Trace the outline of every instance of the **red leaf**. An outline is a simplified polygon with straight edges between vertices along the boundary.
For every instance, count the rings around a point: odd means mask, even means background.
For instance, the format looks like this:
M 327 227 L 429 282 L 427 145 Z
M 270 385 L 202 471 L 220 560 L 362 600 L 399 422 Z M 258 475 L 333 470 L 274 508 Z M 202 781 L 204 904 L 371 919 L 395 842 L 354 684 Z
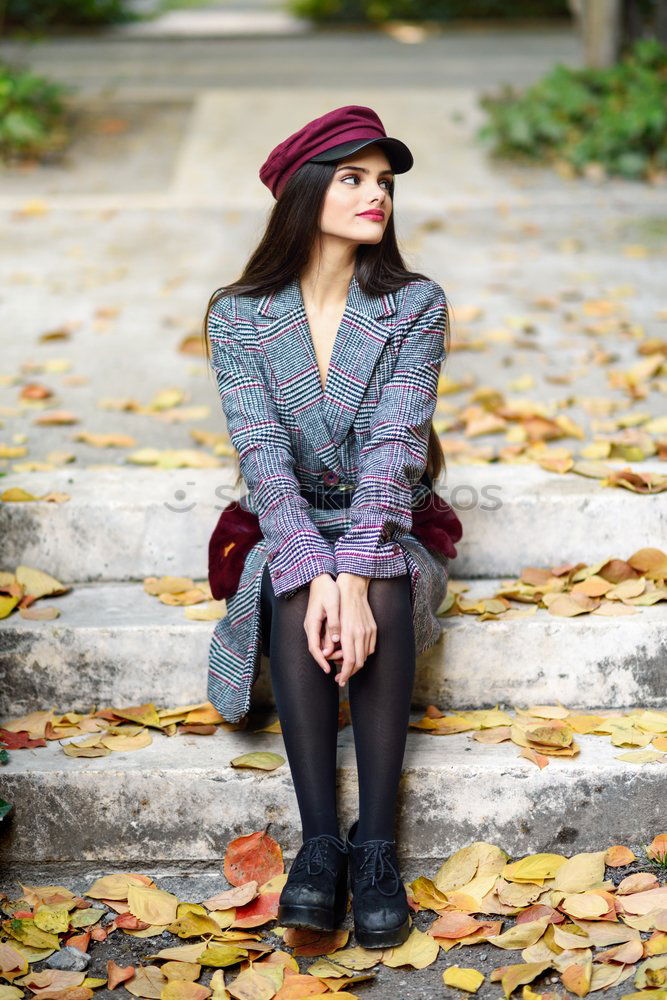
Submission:
M 14 732 L 0 727 L 0 744 L 4 744 L 7 748 L 13 750 L 25 748 L 30 748 L 42 746 L 46 746 L 46 742 L 44 738 L 31 739 L 28 731 L 24 731 Z
M 284 867 L 281 848 L 277 842 L 262 830 L 245 836 L 234 839 L 228 845 L 224 862 L 224 874 L 231 886 L 239 886 L 255 879 L 260 886 L 275 876 L 284 873 Z

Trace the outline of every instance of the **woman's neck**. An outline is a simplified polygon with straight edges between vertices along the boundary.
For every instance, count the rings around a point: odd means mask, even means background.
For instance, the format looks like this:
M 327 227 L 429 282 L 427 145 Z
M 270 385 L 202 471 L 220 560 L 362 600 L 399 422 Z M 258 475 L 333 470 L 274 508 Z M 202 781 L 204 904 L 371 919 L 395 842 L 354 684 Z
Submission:
M 345 254 L 329 254 L 320 259 L 309 263 L 300 275 L 300 282 L 303 295 L 312 305 L 315 310 L 321 310 L 346 300 L 350 282 L 355 270 L 355 256 L 350 257 L 349 252 Z

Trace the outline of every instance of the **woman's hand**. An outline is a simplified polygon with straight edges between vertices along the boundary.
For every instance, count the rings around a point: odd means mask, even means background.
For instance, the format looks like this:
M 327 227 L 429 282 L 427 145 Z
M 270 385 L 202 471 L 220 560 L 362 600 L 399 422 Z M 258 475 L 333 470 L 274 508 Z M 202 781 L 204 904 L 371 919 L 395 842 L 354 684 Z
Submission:
M 326 673 L 331 673 L 331 667 L 327 661 L 331 656 L 340 637 L 340 593 L 336 580 L 327 572 L 312 579 L 309 586 L 309 600 L 304 625 L 308 640 L 308 649 L 317 662 Z
M 341 648 L 328 658 L 343 662 L 342 670 L 334 677 L 342 688 L 347 682 L 348 678 L 362 668 L 368 655 L 374 653 L 376 645 L 377 626 L 367 599 L 370 578 L 348 573 L 339 573 L 335 582 L 340 594 Z

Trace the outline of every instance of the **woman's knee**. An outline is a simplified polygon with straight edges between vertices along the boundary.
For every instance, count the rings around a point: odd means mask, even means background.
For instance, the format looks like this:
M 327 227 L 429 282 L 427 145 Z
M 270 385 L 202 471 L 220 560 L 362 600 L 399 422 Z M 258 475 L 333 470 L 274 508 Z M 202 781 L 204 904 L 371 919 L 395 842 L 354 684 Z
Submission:
M 392 622 L 402 620 L 412 613 L 411 596 L 411 584 L 409 572 L 399 576 L 390 578 L 372 578 L 369 584 L 367 598 L 379 628 L 379 618 L 384 623 L 390 626 Z

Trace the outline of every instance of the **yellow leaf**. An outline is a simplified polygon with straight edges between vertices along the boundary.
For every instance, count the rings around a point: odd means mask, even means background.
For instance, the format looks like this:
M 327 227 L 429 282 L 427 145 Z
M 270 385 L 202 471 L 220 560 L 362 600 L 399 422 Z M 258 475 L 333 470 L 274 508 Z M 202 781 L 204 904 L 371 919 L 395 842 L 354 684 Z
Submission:
M 166 947 L 154 955 L 146 956 L 152 960 L 158 958 L 174 960 L 185 963 L 198 963 L 199 956 L 205 949 L 203 942 L 196 942 L 192 944 Z
M 56 949 L 60 947 L 59 941 L 57 935 L 49 932 L 44 931 L 37 927 L 33 919 L 23 918 L 13 918 L 8 924 L 6 928 L 11 936 L 23 944 L 31 948 L 35 948 L 39 949 L 46 948 Z
M 506 950 L 517 950 L 529 947 L 537 942 L 542 936 L 549 922 L 549 917 L 543 917 L 537 920 L 517 924 L 501 934 L 492 936 L 488 938 L 489 943 Z
M 640 764 L 645 764 L 657 762 L 667 762 L 667 755 L 655 750 L 644 749 L 637 751 L 631 751 L 615 756 L 616 759 L 631 763 Z
M 129 910 L 137 918 L 150 924 L 161 925 L 166 925 L 175 922 L 177 912 L 178 898 L 173 894 L 160 889 L 133 884 L 129 884 L 127 897 Z
M 183 914 L 168 925 L 168 930 L 182 938 L 212 934 L 218 934 L 220 929 L 213 918 L 209 915 L 190 912 Z
M 113 712 L 119 717 L 144 726 L 151 726 L 155 728 L 162 729 L 162 722 L 153 703 L 146 703 L 136 706 L 129 706 L 121 708 L 114 707 Z
M 568 915 L 577 918 L 589 919 L 603 915 L 608 912 L 608 906 L 606 900 L 598 894 L 584 892 L 575 894 L 567 895 L 563 900 L 561 904 L 561 908 L 566 911 Z
M 230 761 L 231 766 L 236 767 L 242 767 L 255 768 L 270 771 L 276 769 L 285 763 L 285 757 L 277 753 L 266 751 L 255 751 L 247 753 L 235 758 Z
M 156 966 L 140 966 L 136 968 L 135 975 L 129 980 L 124 981 L 123 986 L 133 995 L 151 1000 L 160 1000 L 161 992 L 168 981 L 162 974 L 160 969 Z
M 45 572 L 25 565 L 16 566 L 15 573 L 16 579 L 24 588 L 24 594 L 37 598 L 58 594 L 66 593 L 72 589 L 70 585 L 65 585 Z
M 108 875 L 98 878 L 84 895 L 97 899 L 127 900 L 129 885 L 153 885 L 152 880 L 144 875 L 129 873 Z
M 436 961 L 439 953 L 439 945 L 433 937 L 413 927 L 409 936 L 403 944 L 385 950 L 382 957 L 383 964 L 393 968 L 408 964 L 417 969 L 423 969 Z
M 146 577 L 143 582 L 145 592 L 151 595 L 156 596 L 167 593 L 172 594 L 182 593 L 194 589 L 194 582 L 191 578 L 167 576 L 159 577 Z
M 453 966 L 446 969 L 443 973 L 443 980 L 445 985 L 464 990 L 470 993 L 476 993 L 479 988 L 484 981 L 485 977 L 482 973 L 473 968 L 466 968 Z
M 521 964 L 508 966 L 500 981 L 506 998 L 509 998 L 514 989 L 521 985 L 532 982 L 535 978 L 552 965 L 551 961 L 544 961 L 542 962 Z
M 226 989 L 224 979 L 224 971 L 220 969 L 214 972 L 210 981 L 210 986 L 213 990 L 212 996 L 212 1000 L 230 1000 L 230 995 Z
M 571 893 L 576 892 L 581 892 L 599 885 L 604 880 L 605 868 L 605 851 L 579 853 L 566 860 L 555 874 L 554 888 L 561 889 Z
M 201 972 L 201 965 L 196 963 L 170 960 L 165 963 L 161 966 L 161 973 L 169 979 L 193 981 L 197 980 Z
M 5 595 L 0 595 L 0 620 L 9 616 L 9 615 L 19 602 L 20 598 L 17 596 L 13 597 Z
M 69 910 L 66 904 L 57 904 L 53 905 L 44 905 L 39 907 L 34 913 L 34 924 L 42 930 L 49 932 L 60 933 L 68 930 L 70 922 L 70 917 Z
M 226 967 L 230 965 L 236 964 L 248 955 L 248 950 L 237 944 L 231 943 L 227 944 L 221 944 L 209 945 L 205 948 L 201 950 L 196 960 L 203 965 L 217 967 Z
M 567 860 L 563 855 L 549 853 L 537 853 L 506 865 L 502 873 L 505 879 L 518 882 L 534 882 L 541 884 L 546 878 L 553 878 L 560 868 Z
M 211 621 L 220 619 L 226 616 L 227 612 L 226 599 L 220 600 L 209 600 L 207 603 L 187 606 L 184 613 L 186 618 L 190 620 L 203 621 Z
M 161 1000 L 204 1000 L 211 995 L 212 990 L 208 987 L 191 981 L 172 979 L 162 989 L 160 994 Z
M 104 746 L 115 751 L 128 751 L 137 750 L 146 747 L 152 743 L 152 737 L 149 731 L 145 729 L 135 735 L 113 735 L 100 737 L 100 743 Z

